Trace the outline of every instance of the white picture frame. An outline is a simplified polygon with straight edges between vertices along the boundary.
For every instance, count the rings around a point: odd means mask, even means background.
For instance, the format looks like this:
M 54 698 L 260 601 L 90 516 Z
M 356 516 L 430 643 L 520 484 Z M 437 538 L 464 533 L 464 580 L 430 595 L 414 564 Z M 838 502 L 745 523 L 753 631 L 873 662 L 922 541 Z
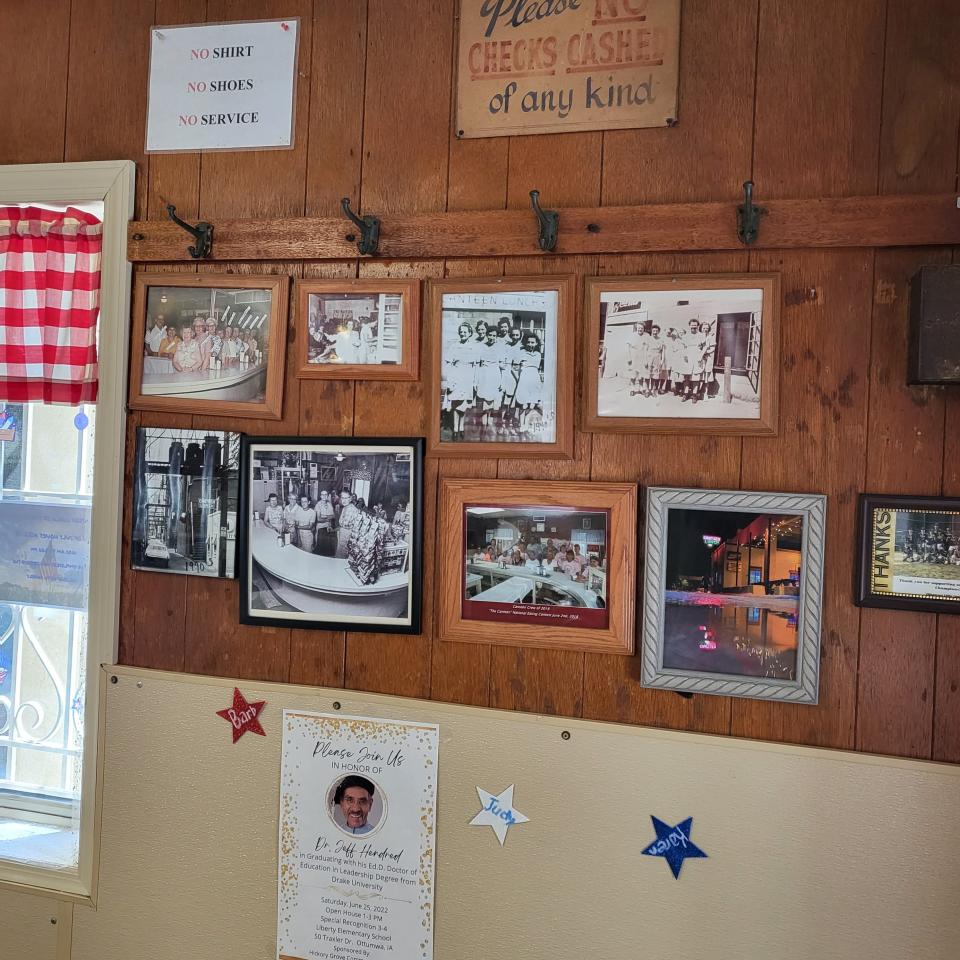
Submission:
M 820 495 L 653 487 L 647 493 L 641 663 L 641 684 L 646 687 L 816 705 L 818 697 L 826 496 Z M 704 543 L 704 550 L 711 550 L 711 571 L 700 585 L 677 581 L 678 560 L 670 557 L 671 523 L 678 524 L 680 511 L 701 511 L 704 515 L 704 536 L 726 518 L 734 527 L 743 515 L 767 520 L 763 547 L 749 547 L 762 557 L 773 552 L 775 523 L 789 523 L 790 557 L 797 561 L 795 594 L 792 569 L 782 582 L 770 575 L 770 561 L 759 561 L 767 579 L 754 583 L 749 553 L 745 573 L 736 559 L 735 581 L 744 580 L 743 586 L 723 586 L 718 594 L 715 551 L 721 551 L 721 577 L 726 578 L 728 538 L 715 545 Z M 789 647 L 780 647 L 771 627 L 784 619 L 795 632 L 795 658 L 788 655 Z M 704 668 L 719 649 L 715 663 L 749 662 L 743 671 Z M 699 534 L 697 525 L 681 533 L 674 527 L 673 549 L 682 550 L 681 535 L 688 541 Z M 685 624 L 677 615 L 677 610 L 696 610 L 698 623 Z M 739 620 L 750 621 L 756 612 L 757 631 L 746 630 Z M 694 630 L 702 635 L 694 651 Z

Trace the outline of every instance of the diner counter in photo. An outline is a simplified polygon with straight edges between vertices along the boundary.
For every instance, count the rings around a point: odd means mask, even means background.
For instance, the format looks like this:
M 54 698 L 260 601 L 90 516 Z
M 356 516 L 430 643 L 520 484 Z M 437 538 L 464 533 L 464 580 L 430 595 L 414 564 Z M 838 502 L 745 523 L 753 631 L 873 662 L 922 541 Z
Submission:
M 292 544 L 279 545 L 276 532 L 261 521 L 252 521 L 249 528 L 250 548 L 253 558 L 264 570 L 289 584 L 314 593 L 364 597 L 400 591 L 407 593 L 409 586 L 408 573 L 394 572 L 380 578 L 375 584 L 361 585 L 349 570 L 347 560 L 309 553 Z
M 546 585 L 575 599 L 580 606 L 595 608 L 599 606 L 597 595 L 583 583 L 574 580 L 562 572 L 553 572 L 548 575 L 541 575 L 533 570 L 524 566 L 509 566 L 502 568 L 497 562 L 489 561 L 474 562 L 467 560 L 466 568 L 468 574 L 478 574 L 482 576 L 491 576 L 503 582 L 474 595 L 470 599 L 492 602 L 516 602 L 508 598 L 521 587 L 518 583 L 512 588 L 504 588 L 502 583 L 508 583 L 514 580 L 523 580 L 532 585 Z M 521 599 L 527 591 L 518 595 Z
M 520 575 L 513 575 L 499 581 L 489 588 L 481 591 L 469 599 L 487 602 L 512 603 L 521 602 L 527 594 L 532 592 L 536 586 L 534 580 Z
M 267 364 L 263 363 L 253 365 L 202 371 L 174 371 L 171 361 L 158 357 L 145 357 L 142 381 L 142 393 L 147 396 L 180 396 L 189 395 L 197 399 L 212 399 L 238 401 L 254 399 L 263 392 Z

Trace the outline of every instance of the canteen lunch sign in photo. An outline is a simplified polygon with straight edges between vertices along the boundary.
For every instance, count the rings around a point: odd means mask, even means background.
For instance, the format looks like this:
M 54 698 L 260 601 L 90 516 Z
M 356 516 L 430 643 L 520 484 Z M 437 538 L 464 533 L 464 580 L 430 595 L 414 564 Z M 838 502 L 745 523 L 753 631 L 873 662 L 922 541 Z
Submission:
M 161 27 L 152 27 L 146 145 L 146 152 L 292 148 L 299 19 L 281 20 Z
M 677 118 L 680 0 L 461 0 L 460 13 L 457 100 L 457 137 L 466 138 L 671 125 Z

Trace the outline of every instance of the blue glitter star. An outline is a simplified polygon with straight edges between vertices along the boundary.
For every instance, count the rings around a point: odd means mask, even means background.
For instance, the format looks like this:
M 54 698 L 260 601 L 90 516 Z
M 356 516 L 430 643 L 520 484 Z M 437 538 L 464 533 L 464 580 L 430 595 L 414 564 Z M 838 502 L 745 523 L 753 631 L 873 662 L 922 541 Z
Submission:
M 675 878 L 679 878 L 680 871 L 685 859 L 689 857 L 706 858 L 708 855 L 695 845 L 690 838 L 692 818 L 688 818 L 675 826 L 670 826 L 652 815 L 651 817 L 657 836 L 656 840 L 643 850 L 643 854 L 649 856 L 661 856 L 666 859 Z

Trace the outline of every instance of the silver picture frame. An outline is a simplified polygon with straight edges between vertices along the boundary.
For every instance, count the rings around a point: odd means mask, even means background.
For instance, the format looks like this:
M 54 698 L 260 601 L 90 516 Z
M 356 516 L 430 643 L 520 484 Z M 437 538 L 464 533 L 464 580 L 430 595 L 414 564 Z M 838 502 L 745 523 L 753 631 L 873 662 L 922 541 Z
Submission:
M 818 699 L 822 594 L 826 513 L 826 497 L 822 495 L 652 487 L 647 494 L 641 652 L 641 683 L 643 687 L 667 689 L 690 694 L 698 693 L 816 705 Z M 671 511 L 692 511 L 802 517 L 800 540 L 796 613 L 796 655 L 794 677 L 762 676 L 679 667 L 675 663 L 665 666 L 668 557 Z M 671 602 L 671 606 L 711 607 L 710 598 L 688 595 Z M 763 605 L 752 608 L 748 602 L 739 605 L 735 600 L 731 606 L 760 610 Z M 718 542 L 713 549 L 728 549 L 728 543 L 717 537 Z M 706 582 L 694 594 L 709 594 Z M 766 591 L 770 589 L 769 579 L 759 585 Z M 735 560 L 738 579 L 742 560 Z M 714 643 L 705 632 L 703 644 Z M 763 548 L 774 539 L 769 532 Z M 736 595 L 738 587 L 732 593 L 722 592 L 724 597 Z M 696 629 L 706 632 L 710 628 L 702 624 Z M 752 578 L 748 554 L 748 581 Z M 725 551 L 724 566 L 731 561 Z M 700 645 L 698 649 L 717 649 Z

